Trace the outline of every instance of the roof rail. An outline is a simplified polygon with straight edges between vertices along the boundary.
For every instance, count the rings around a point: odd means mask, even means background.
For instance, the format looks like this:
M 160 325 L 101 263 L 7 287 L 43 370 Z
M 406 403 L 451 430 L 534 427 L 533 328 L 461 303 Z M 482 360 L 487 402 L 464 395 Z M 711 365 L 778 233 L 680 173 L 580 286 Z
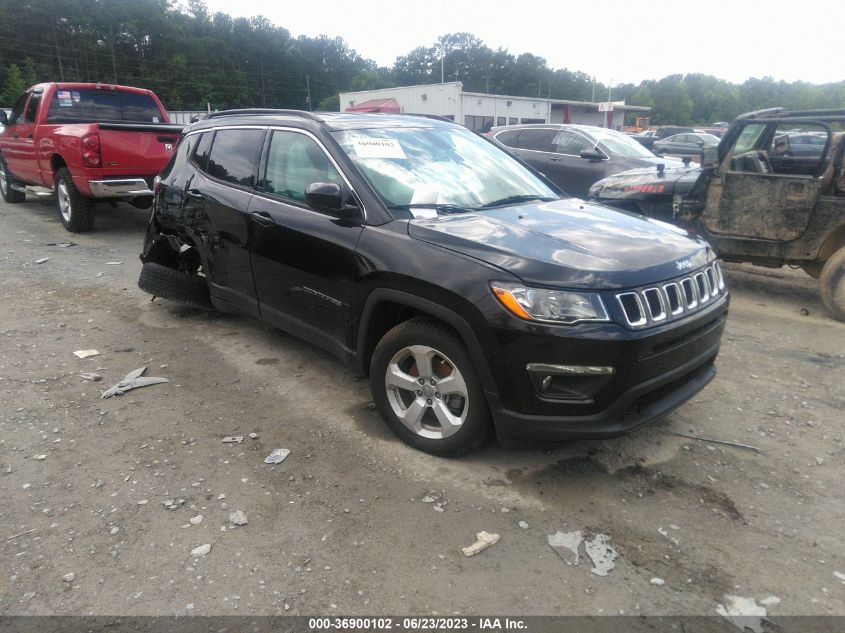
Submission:
M 776 107 L 772 108 L 764 109 L 741 114 L 737 116 L 737 120 L 763 118 L 781 114 L 785 112 L 785 109 L 781 107 Z
M 829 109 L 805 110 L 787 111 L 783 113 L 782 117 L 816 117 L 839 116 L 845 116 L 845 109 L 840 108 L 838 109 Z
M 322 122 L 322 119 L 311 112 L 288 109 L 268 109 L 253 108 L 249 109 L 235 109 L 212 113 L 207 116 L 206 120 L 214 118 L 229 116 L 256 115 L 273 115 L 298 116 L 312 120 Z

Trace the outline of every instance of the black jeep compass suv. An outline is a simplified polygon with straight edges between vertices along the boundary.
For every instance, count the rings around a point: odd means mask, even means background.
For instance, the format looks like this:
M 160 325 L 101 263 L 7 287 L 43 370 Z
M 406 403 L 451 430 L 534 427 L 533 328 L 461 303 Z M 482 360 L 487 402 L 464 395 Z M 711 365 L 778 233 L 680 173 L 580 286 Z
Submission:
M 566 197 L 542 176 L 492 142 L 445 119 L 415 116 L 251 110 L 218 113 L 188 128 L 176 154 L 156 180 L 154 206 L 143 249 L 140 288 L 160 297 L 251 315 L 326 348 L 369 377 L 375 404 L 392 431 L 412 446 L 437 455 L 456 455 L 477 447 L 494 428 L 501 440 L 520 436 L 553 439 L 619 436 L 675 409 L 711 381 L 728 307 L 728 293 L 711 247 L 676 227 Z

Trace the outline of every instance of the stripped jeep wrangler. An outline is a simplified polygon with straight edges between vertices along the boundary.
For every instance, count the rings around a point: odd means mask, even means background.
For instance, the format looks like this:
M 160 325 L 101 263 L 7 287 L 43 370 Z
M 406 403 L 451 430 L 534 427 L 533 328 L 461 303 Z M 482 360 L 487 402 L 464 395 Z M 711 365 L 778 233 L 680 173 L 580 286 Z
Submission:
M 785 264 L 801 267 L 813 277 L 819 279 L 822 301 L 837 319 L 845 320 L 845 144 L 845 110 L 786 111 L 781 107 L 741 115 L 733 123 L 718 147 L 702 152 L 701 168 L 689 165 L 628 171 L 596 182 L 589 194 L 603 203 L 676 223 L 703 236 L 725 261 L 747 262 L 776 268 Z

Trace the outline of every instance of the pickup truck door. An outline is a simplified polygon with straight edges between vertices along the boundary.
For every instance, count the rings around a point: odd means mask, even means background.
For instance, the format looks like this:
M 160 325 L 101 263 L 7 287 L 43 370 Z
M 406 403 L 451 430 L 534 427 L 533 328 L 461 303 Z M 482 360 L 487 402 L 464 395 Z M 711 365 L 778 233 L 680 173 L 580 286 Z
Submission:
M 24 94 L 15 105 L 12 113 L 13 117 L 4 132 L 3 155 L 9 170 L 17 179 L 32 184 L 40 184 L 40 176 L 34 137 L 38 107 L 41 101 L 42 91 Z
M 703 223 L 707 230 L 716 235 L 759 240 L 791 241 L 800 237 L 809 225 L 821 188 L 821 180 L 815 176 L 783 173 L 773 173 L 767 150 L 755 149 L 760 143 L 745 143 L 742 139 L 762 138 L 764 124 L 752 122 L 737 140 L 735 147 L 726 155 L 720 169 L 721 175 L 712 175 L 708 186 L 706 206 L 702 218 Z
M 273 130 L 258 189 L 249 206 L 251 259 L 262 316 L 283 329 L 341 355 L 350 352 L 350 319 L 356 244 L 363 230 L 362 220 L 340 218 L 311 208 L 305 204 L 305 188 L 313 182 L 330 182 L 346 184 L 334 162 L 314 137 L 301 131 L 289 130 Z

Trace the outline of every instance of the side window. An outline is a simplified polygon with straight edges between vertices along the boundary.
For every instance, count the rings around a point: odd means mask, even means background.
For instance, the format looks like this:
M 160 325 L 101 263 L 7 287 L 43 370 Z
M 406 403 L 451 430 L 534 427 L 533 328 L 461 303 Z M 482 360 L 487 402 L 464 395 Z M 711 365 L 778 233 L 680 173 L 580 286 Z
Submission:
M 245 129 L 224 129 L 216 132 L 208 159 L 206 173 L 211 176 L 230 183 L 250 188 L 254 186 L 258 157 L 264 138 L 265 130 Z
M 733 153 L 734 157 L 753 149 L 766 127 L 766 124 L 749 124 L 743 129 L 734 146 Z
M 771 144 L 767 149 L 768 158 L 774 173 L 811 176 L 818 175 L 823 166 L 822 161 L 827 159 L 833 152 L 824 152 L 828 145 L 829 137 L 828 130 L 823 126 L 811 123 L 803 123 L 799 125 L 782 123 L 777 125 L 773 135 Z
M 321 147 L 312 139 L 305 134 L 287 131 L 274 131 L 269 149 L 265 174 L 262 186 L 266 192 L 302 203 L 305 199 L 305 191 L 309 184 L 317 182 L 342 184 L 343 180 Z
M 549 129 L 523 129 L 520 134 L 516 143 L 516 147 L 528 150 L 550 152 L 554 151 L 553 141 L 556 131 Z
M 508 120 L 508 125 L 514 125 L 518 123 L 518 118 L 516 117 L 509 117 Z
M 201 171 L 206 171 L 207 167 L 209 152 L 213 135 L 213 132 L 206 132 L 199 135 L 200 137 L 199 141 L 196 145 L 191 160 Z
M 43 92 L 33 92 L 24 116 L 23 123 L 33 123 L 35 122 L 39 104 L 40 104 Z
M 506 117 L 503 117 L 499 116 L 496 121 L 496 125 L 498 126 L 502 126 L 506 125 Z
M 497 141 L 509 147 L 516 147 L 516 142 L 520 132 L 520 130 L 508 130 L 503 132 L 498 133 L 495 137 Z
M 565 130 L 561 130 L 555 140 L 555 151 L 560 154 L 580 156 L 581 151 L 594 148 L 594 144 L 590 142 L 585 138 L 570 131 Z
M 20 96 L 13 106 L 11 114 L 9 117 L 9 124 L 12 125 L 21 123 L 23 111 L 27 99 L 30 93 L 26 93 Z

